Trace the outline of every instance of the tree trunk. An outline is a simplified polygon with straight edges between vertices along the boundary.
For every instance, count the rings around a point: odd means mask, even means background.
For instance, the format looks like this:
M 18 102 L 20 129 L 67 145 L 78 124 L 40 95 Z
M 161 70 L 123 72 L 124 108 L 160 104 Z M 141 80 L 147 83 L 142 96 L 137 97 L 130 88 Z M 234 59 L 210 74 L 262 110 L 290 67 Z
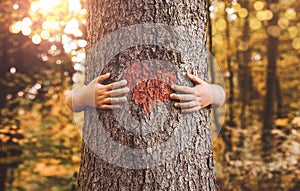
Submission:
M 230 33 L 230 27 L 229 22 L 227 16 L 227 14 L 225 14 L 226 26 L 226 42 L 227 50 L 226 54 L 227 68 L 229 74 L 228 79 L 229 94 L 228 96 L 229 114 L 229 118 L 227 122 L 228 125 L 233 127 L 237 125 L 235 123 L 234 120 L 234 105 L 233 105 L 235 97 L 234 96 L 234 90 L 235 86 L 234 81 L 234 72 L 232 68 L 231 50 Z M 229 2 L 228 4 L 227 2 L 225 8 L 228 7 Z
M 170 85 L 174 83 L 190 86 L 194 85 L 183 76 L 187 71 L 207 80 L 207 55 L 200 51 L 195 54 L 194 47 L 201 46 L 205 51 L 206 41 L 206 17 L 205 0 L 176 1 L 154 0 L 143 1 L 139 0 L 117 0 L 113 1 L 103 0 L 89 1 L 89 21 L 88 36 L 89 48 L 86 69 L 86 84 L 97 76 L 107 72 L 111 72 L 111 77 L 105 83 L 126 79 L 131 92 L 128 96 L 128 103 L 124 104 L 121 109 L 113 111 L 86 109 L 83 136 L 82 154 L 78 185 L 78 190 L 216 190 L 210 127 L 209 108 L 190 114 L 184 114 L 173 107 L 174 102 L 168 98 L 171 92 Z M 187 40 L 182 42 L 180 51 L 170 48 L 177 43 L 172 43 L 172 38 L 181 39 L 186 33 L 195 35 L 195 42 Z M 157 28 L 150 23 L 160 23 L 171 27 Z M 162 43 L 150 43 L 160 39 L 160 35 L 166 37 Z M 159 35 L 150 37 L 152 32 Z M 168 35 L 173 27 L 178 27 Z M 125 44 L 131 44 L 125 48 L 121 46 Z M 201 41 L 196 46 L 197 39 Z
M 0 165 L 0 191 L 4 191 L 5 189 L 5 184 L 7 176 L 7 166 L 5 165 Z
M 246 49 L 248 50 L 243 51 L 243 61 L 238 63 L 238 77 L 240 93 L 241 107 L 241 111 L 240 116 L 241 126 L 243 129 L 247 127 L 247 123 L 246 125 L 247 119 L 246 114 L 247 106 L 249 106 L 251 89 L 252 89 L 252 79 L 251 72 L 249 68 L 249 64 L 251 61 L 251 49 Z M 247 44 L 250 40 L 249 27 L 249 19 L 247 18 L 244 23 L 242 41 Z M 249 10 L 249 3 L 250 2 L 246 1 L 243 3 L 241 3 L 242 6 Z
M 266 90 L 264 110 L 264 116 L 262 132 L 262 156 L 265 161 L 268 162 L 271 160 L 271 156 L 273 149 L 274 138 L 271 133 L 272 130 L 274 126 L 275 106 L 275 101 L 276 79 L 277 58 L 278 48 L 278 37 L 274 37 L 270 35 L 269 38 L 267 51 L 268 57 L 267 69 L 266 86 Z M 275 13 L 273 18 L 269 21 L 269 25 L 272 26 L 272 25 L 276 25 L 278 21 L 278 17 L 277 13 Z M 274 0 L 269 4 L 274 3 L 278 3 L 278 0 Z

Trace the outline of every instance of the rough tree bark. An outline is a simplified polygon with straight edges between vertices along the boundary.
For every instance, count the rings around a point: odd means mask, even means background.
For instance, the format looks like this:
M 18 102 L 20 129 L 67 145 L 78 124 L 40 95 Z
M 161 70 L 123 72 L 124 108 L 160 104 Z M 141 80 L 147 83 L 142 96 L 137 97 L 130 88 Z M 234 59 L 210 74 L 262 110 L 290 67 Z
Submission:
M 170 83 L 179 82 L 183 84 L 193 86 L 190 82 L 183 77 L 184 72 L 189 72 L 207 80 L 207 54 L 188 55 L 197 58 L 198 63 L 186 62 L 180 52 L 156 45 L 139 45 L 122 51 L 104 66 L 99 65 L 100 62 L 96 51 L 89 52 L 86 68 L 86 83 L 103 73 L 110 72 L 112 77 L 105 83 L 113 82 L 124 78 L 128 80 L 131 91 L 128 104 L 129 108 L 126 112 L 85 109 L 85 121 L 83 129 L 83 139 L 81 163 L 78 181 L 78 189 L 83 191 L 92 190 L 216 190 L 210 127 L 209 108 L 190 114 L 184 114 L 173 107 L 174 102 L 168 98 L 171 92 Z M 172 26 L 180 26 L 185 30 L 192 31 L 200 41 L 204 48 L 206 44 L 206 5 L 205 0 L 186 0 L 182 1 L 156 0 L 94 0 L 89 2 L 89 17 L 88 40 L 90 48 L 105 36 L 124 27 L 137 24 L 152 23 L 160 23 Z M 191 126 L 195 127 L 196 131 L 193 135 L 186 135 L 191 137 L 187 147 L 164 162 L 158 165 L 151 165 L 145 168 L 139 168 L 144 164 L 133 155 L 131 159 L 125 154 L 116 152 L 107 145 L 100 145 L 96 137 L 104 133 L 108 133 L 110 137 L 121 145 L 136 149 L 146 149 L 165 142 L 180 128 L 187 128 Z M 136 121 L 145 122 L 135 131 L 130 131 L 117 122 L 130 114 Z M 127 160 L 130 168 L 124 167 L 109 163 L 104 156 L 99 157 L 98 152 L 104 152 L 112 158 L 117 160 Z M 170 68 L 142 62 L 142 60 L 162 60 L 170 63 L 180 74 L 175 74 Z M 158 128 L 149 134 L 145 135 L 137 133 L 148 128 Z M 160 124 L 156 123 L 147 126 L 147 123 L 155 118 L 159 119 Z M 130 82 L 136 78 L 143 78 L 142 82 L 135 84 Z M 168 80 L 168 83 L 162 82 L 158 79 Z M 174 142 L 174 151 L 177 144 L 182 144 Z M 187 49 L 192 42 L 186 44 Z M 99 123 L 104 129 L 99 128 Z M 163 110 L 162 101 L 165 107 Z M 161 74 L 161 78 L 156 77 Z M 153 80 L 151 76 L 156 78 Z

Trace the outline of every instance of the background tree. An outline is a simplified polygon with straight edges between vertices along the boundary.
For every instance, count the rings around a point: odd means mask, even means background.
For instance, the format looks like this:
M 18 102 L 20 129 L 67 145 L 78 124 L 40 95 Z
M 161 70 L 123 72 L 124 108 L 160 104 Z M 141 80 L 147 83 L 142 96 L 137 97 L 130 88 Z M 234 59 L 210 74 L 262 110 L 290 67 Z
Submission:
M 93 152 L 100 146 L 96 137 L 102 133 L 97 124 L 102 124 L 111 137 L 123 145 L 128 145 L 133 148 L 146 148 L 168 139 L 178 126 L 173 123 L 177 120 L 175 116 L 182 118 L 183 114 L 172 107 L 172 102 L 167 101 L 166 106 L 170 112 L 165 113 L 159 112 L 160 117 L 166 120 L 160 131 L 152 134 L 148 137 L 143 137 L 137 134 L 127 131 L 115 121 L 112 111 L 101 111 L 97 114 L 95 110 L 89 110 L 85 112 L 85 123 L 83 131 L 82 157 L 79 178 L 79 190 L 216 190 L 214 174 L 213 158 L 210 137 L 209 113 L 207 109 L 192 115 L 187 115 L 184 126 L 197 125 L 197 134 L 192 140 L 188 148 L 169 160 L 164 164 L 146 169 L 128 169 L 114 166 L 98 156 Z M 164 1 L 160 0 L 150 1 L 101 1 L 89 1 L 89 16 L 88 41 L 91 46 L 106 35 L 125 26 L 147 23 L 160 23 L 177 26 L 183 26 L 185 30 L 192 29 L 205 47 L 206 27 L 206 6 L 205 1 Z M 180 54 L 162 47 L 148 45 L 134 47 L 122 52 L 115 58 L 101 71 L 104 66 L 97 65 L 97 54 L 88 55 L 93 58 L 87 64 L 86 78 L 88 82 L 102 73 L 108 72 L 112 73 L 111 81 L 115 81 L 124 70 L 131 67 L 138 68 L 135 72 L 141 72 L 139 68 L 142 60 L 154 59 L 165 60 L 180 68 L 183 63 L 187 67 L 180 71 L 191 72 L 203 77 L 207 76 L 206 70 L 207 64 L 206 56 L 202 55 L 197 66 L 183 62 Z M 133 117 L 142 122 L 150 111 L 144 110 L 130 96 Z M 108 144 L 108 148 L 102 147 L 108 156 L 112 152 Z M 126 162 L 130 163 L 136 160 L 134 155 L 131 159 Z M 153 70 L 156 66 L 150 64 L 146 66 Z M 122 153 L 115 153 L 116 157 L 123 157 Z M 152 82 L 145 81 L 146 87 Z M 164 73 L 164 75 L 171 75 L 169 71 Z M 100 118 L 97 123 L 94 118 Z M 151 113 L 148 117 L 153 120 Z M 150 98 L 151 95 L 144 94 Z
M 264 116 L 262 132 L 262 156 L 266 162 L 271 161 L 271 155 L 273 151 L 274 147 L 274 141 L 271 132 L 274 126 L 275 110 L 276 91 L 277 77 L 277 66 L 278 44 L 279 43 L 278 34 L 270 27 L 275 27 L 278 22 L 278 12 L 275 12 L 273 18 L 269 22 L 269 29 L 268 29 L 271 33 L 268 40 L 267 54 L 268 62 L 266 72 L 266 92 L 265 99 Z M 279 0 L 274 0 L 269 2 L 268 7 L 273 3 L 277 4 Z

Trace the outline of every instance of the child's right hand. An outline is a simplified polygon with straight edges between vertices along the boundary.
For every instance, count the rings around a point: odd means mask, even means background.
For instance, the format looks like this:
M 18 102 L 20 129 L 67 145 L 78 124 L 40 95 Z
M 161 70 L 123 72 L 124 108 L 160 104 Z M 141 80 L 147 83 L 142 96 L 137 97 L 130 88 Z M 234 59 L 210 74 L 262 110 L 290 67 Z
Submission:
M 86 86 L 74 89 L 70 93 L 67 97 L 67 101 L 68 105 L 72 110 L 76 112 L 84 110 L 85 107 L 91 107 L 99 109 L 112 109 L 119 108 L 121 103 L 127 102 L 126 94 L 131 90 L 127 87 L 123 87 L 127 84 L 127 80 L 123 80 L 106 85 L 101 84 L 102 82 L 110 77 L 109 73 L 98 77 L 93 80 Z

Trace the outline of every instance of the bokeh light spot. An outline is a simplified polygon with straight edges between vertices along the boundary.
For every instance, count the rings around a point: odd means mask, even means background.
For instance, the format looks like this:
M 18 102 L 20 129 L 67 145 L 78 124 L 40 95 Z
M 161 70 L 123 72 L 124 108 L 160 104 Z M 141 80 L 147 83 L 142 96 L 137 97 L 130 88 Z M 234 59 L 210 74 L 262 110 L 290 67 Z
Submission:
M 262 27 L 262 23 L 257 19 L 256 18 L 252 18 L 249 23 L 250 28 L 254 30 L 257 30 L 261 28 Z
M 254 4 L 254 6 L 255 10 L 259 11 L 263 9 L 264 7 L 264 2 L 260 1 L 256 1 Z
M 19 5 L 18 4 L 14 4 L 13 7 L 14 11 L 15 10 L 19 9 Z
M 274 25 L 272 25 L 268 27 L 267 30 L 268 34 L 273 37 L 277 37 L 281 34 L 281 30 L 278 26 Z
M 15 67 L 11 67 L 10 69 L 10 73 L 13 74 L 14 74 L 18 71 L 17 70 Z
M 292 43 L 292 47 L 297 50 L 299 50 L 300 48 L 300 38 L 295 38 Z
M 36 35 L 33 36 L 32 39 L 33 44 L 37 44 L 36 45 L 41 43 L 41 39 L 42 40 L 40 36 L 36 34 Z
M 248 10 L 244 8 L 241 8 L 238 13 L 241 18 L 246 18 L 248 15 Z
M 295 10 L 292 8 L 288 8 L 290 9 L 287 9 L 285 13 L 285 17 L 290 20 L 292 20 L 296 19 L 297 14 Z
M 221 18 L 216 21 L 216 26 L 217 30 L 222 31 L 224 31 L 226 28 L 226 23 L 225 19 Z

